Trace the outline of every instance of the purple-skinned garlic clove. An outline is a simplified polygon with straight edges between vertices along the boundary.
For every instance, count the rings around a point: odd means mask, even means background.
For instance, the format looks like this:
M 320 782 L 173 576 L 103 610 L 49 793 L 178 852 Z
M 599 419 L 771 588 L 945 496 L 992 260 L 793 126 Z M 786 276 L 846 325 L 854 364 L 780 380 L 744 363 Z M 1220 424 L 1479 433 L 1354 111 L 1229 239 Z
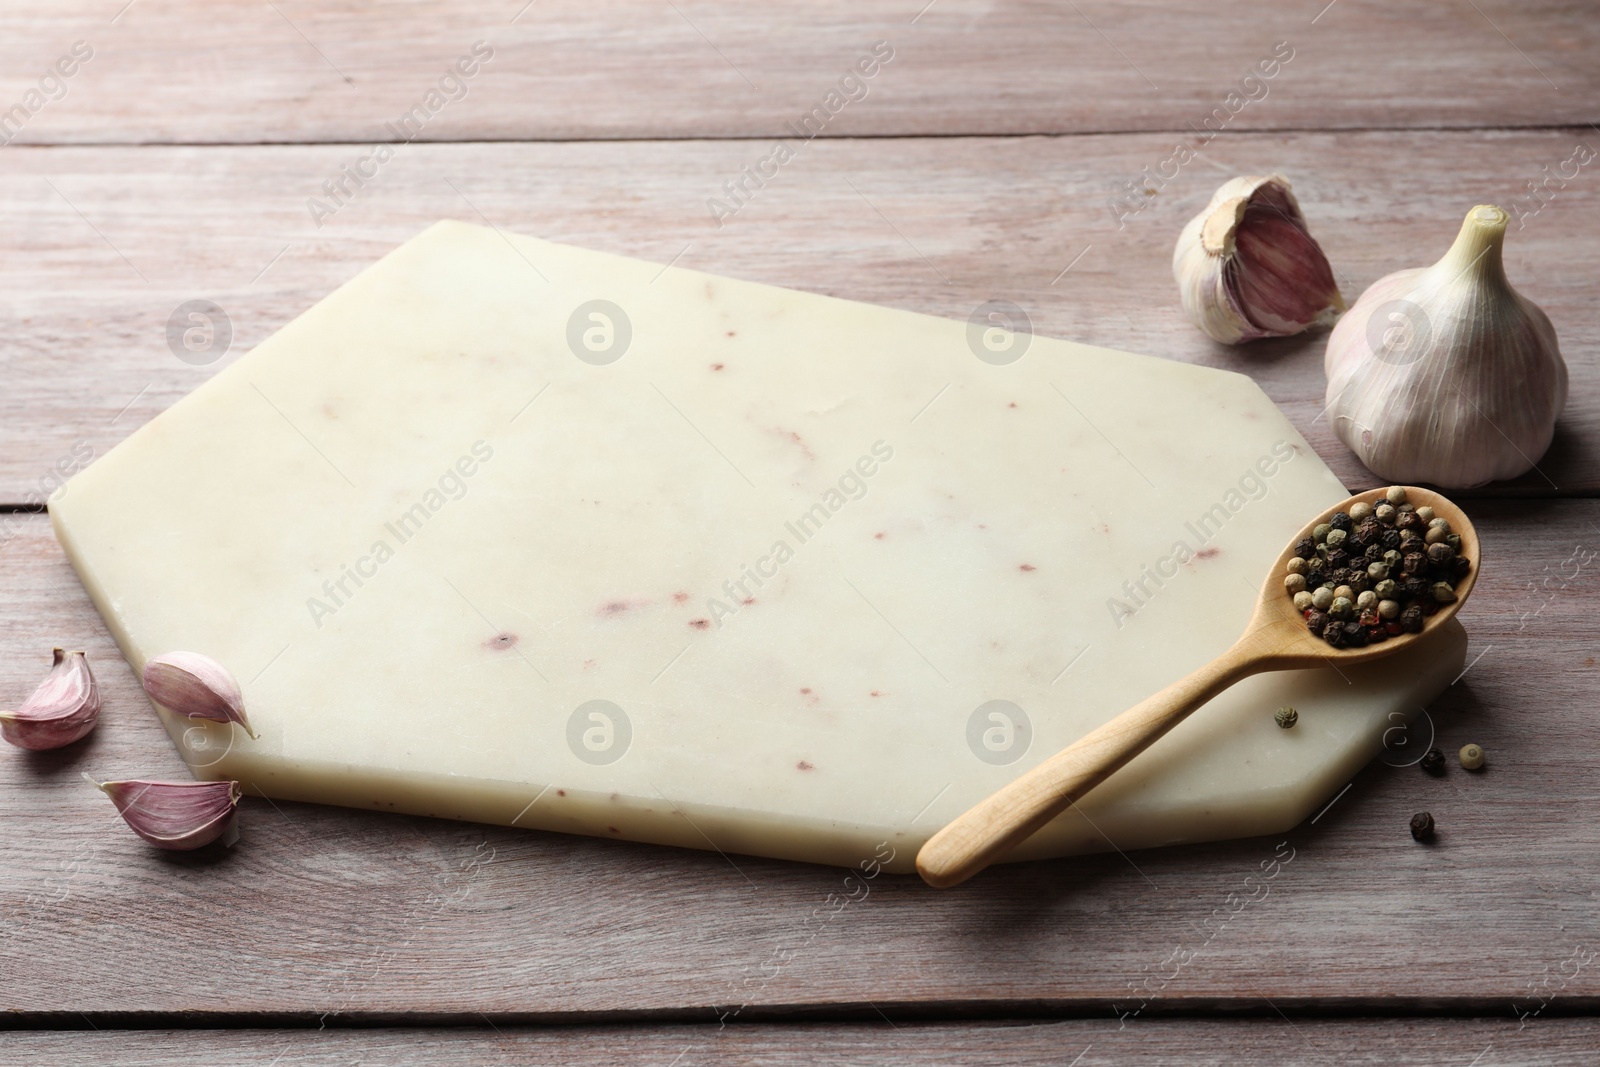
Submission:
M 80 740 L 96 727 L 102 706 L 101 696 L 83 651 L 69 652 L 56 647 L 52 669 L 25 703 L 14 712 L 0 712 L 0 736 L 13 745 L 35 751 L 56 749 Z
M 179 715 L 213 721 L 239 723 L 253 739 L 257 737 L 246 717 L 241 688 L 231 673 L 217 661 L 198 653 L 179 651 L 156 656 L 146 663 L 142 677 L 144 689 L 152 700 Z
M 1299 206 L 1285 179 L 1275 176 L 1234 178 L 1218 189 L 1208 206 L 1185 227 L 1174 250 L 1173 267 L 1183 305 L 1197 327 L 1216 341 L 1232 345 L 1264 337 L 1290 336 L 1333 321 L 1346 306 L 1335 282 L 1330 263 L 1311 234 Z
M 94 783 L 112 800 L 125 822 L 137 835 L 158 848 L 177 851 L 197 849 L 222 838 L 228 847 L 237 839 L 236 807 L 241 795 L 238 781 L 176 782 L 140 780 Z

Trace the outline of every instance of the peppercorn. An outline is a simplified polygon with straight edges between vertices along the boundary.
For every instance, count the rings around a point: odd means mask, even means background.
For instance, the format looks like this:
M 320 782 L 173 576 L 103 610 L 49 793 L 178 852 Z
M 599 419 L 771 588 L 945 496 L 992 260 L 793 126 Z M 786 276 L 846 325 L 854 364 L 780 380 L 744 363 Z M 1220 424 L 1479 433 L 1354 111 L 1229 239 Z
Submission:
M 1380 545 L 1374 543 L 1368 545 L 1362 557 L 1370 564 L 1375 562 L 1379 562 L 1383 559 L 1384 551 Z
M 1313 537 L 1316 542 L 1321 543 L 1325 541 L 1327 535 L 1332 528 L 1330 524 L 1326 523 L 1322 523 L 1315 526 L 1313 532 Z
M 1399 548 L 1402 539 L 1398 531 L 1391 529 L 1385 529 L 1379 536 L 1379 544 L 1387 551 L 1396 550 Z
M 1309 566 L 1306 560 L 1297 556 L 1291 556 L 1286 564 L 1286 572 L 1293 574 L 1304 574 L 1309 570 Z
M 1355 592 L 1347 585 L 1341 585 L 1334 588 L 1333 592 L 1335 606 L 1341 600 L 1352 602 L 1355 596 Z
M 1370 590 L 1358 592 L 1356 600 L 1356 606 L 1360 611 L 1374 610 L 1378 602 L 1377 594 Z
M 1452 549 L 1459 552 L 1461 547 L 1461 540 L 1458 534 L 1452 533 L 1445 539 L 1445 543 L 1449 544 Z
M 1284 706 L 1277 710 L 1274 716 L 1275 721 L 1280 728 L 1289 729 L 1295 726 L 1298 720 L 1298 711 L 1291 706 Z
M 1358 501 L 1351 505 L 1348 512 L 1352 520 L 1358 524 L 1371 517 L 1373 510 L 1373 506 L 1363 501 Z
M 1437 566 L 1446 566 L 1452 563 L 1456 556 L 1455 551 L 1447 544 L 1437 542 L 1429 545 L 1426 555 L 1429 562 Z
M 1328 615 L 1323 611 L 1314 608 L 1305 614 L 1308 629 L 1314 634 L 1320 636 L 1330 620 Z
M 1344 512 L 1337 512 L 1329 518 L 1328 523 L 1332 529 L 1347 532 L 1353 528 L 1354 523 L 1350 515 Z
M 1405 577 L 1399 584 L 1399 595 L 1403 601 L 1414 601 L 1423 597 L 1428 591 L 1429 586 L 1425 579 L 1418 577 Z
M 1427 526 L 1411 511 L 1398 511 L 1396 516 L 1395 527 L 1402 532 L 1409 531 L 1423 531 Z
M 1313 606 L 1312 593 L 1303 590 L 1293 595 L 1293 602 L 1296 609 L 1303 612 Z
M 1374 510 L 1374 516 L 1382 523 L 1389 526 L 1394 524 L 1397 514 L 1396 509 L 1387 503 L 1383 503 L 1376 506 Z
M 1460 749 L 1459 756 L 1462 767 L 1468 770 L 1478 770 L 1484 765 L 1485 753 L 1481 746 L 1474 744 L 1469 744 Z
M 1350 621 L 1343 624 L 1344 636 L 1346 644 L 1351 647 L 1364 647 L 1368 642 L 1366 629 L 1359 621 Z
M 1431 523 L 1435 517 L 1435 513 L 1433 507 L 1424 506 L 1415 509 L 1418 516 L 1425 522 Z
M 1396 507 L 1406 502 L 1407 498 L 1407 494 L 1405 488 L 1400 486 L 1390 486 L 1385 491 L 1384 498 L 1387 503 Z
M 1369 514 L 1355 525 L 1353 533 L 1362 540 L 1370 543 L 1382 535 L 1384 526 Z
M 1328 583 L 1328 578 L 1322 569 L 1315 565 L 1306 573 L 1307 585 L 1308 589 L 1314 590 Z
M 1322 639 L 1333 648 L 1346 648 L 1347 642 L 1343 624 L 1337 618 L 1329 620 L 1321 632 Z
M 1285 588 L 1291 596 L 1305 590 L 1306 586 L 1306 581 L 1303 575 L 1295 573 L 1290 573 L 1285 576 L 1284 581 Z
M 1335 525 L 1329 530 L 1324 540 L 1330 549 L 1341 546 L 1347 538 L 1348 517 L 1341 514 L 1334 515 L 1334 519 L 1345 518 L 1347 525 L 1343 527 Z
M 1437 527 L 1426 529 L 1424 540 L 1426 544 L 1430 545 L 1438 543 L 1447 543 L 1447 539 L 1449 535 L 1448 531 Z
M 1457 599 L 1454 590 L 1450 584 L 1445 582 L 1436 582 L 1431 585 L 1429 594 L 1436 603 L 1441 604 L 1453 603 Z
M 1400 531 L 1400 547 L 1402 551 L 1421 550 L 1425 547 L 1425 540 L 1417 531 L 1413 530 Z
M 1402 611 L 1399 620 L 1403 632 L 1410 633 L 1417 633 L 1422 630 L 1424 617 L 1423 610 L 1419 605 L 1413 604 Z
M 1376 561 L 1369 564 L 1367 571 L 1368 576 L 1375 582 L 1380 582 L 1388 578 L 1389 574 L 1389 568 L 1385 563 Z
M 1351 573 L 1346 583 L 1356 595 L 1371 588 L 1372 582 L 1363 570 L 1355 569 Z
M 1312 604 L 1315 609 L 1325 612 L 1331 605 L 1334 599 L 1333 590 L 1325 586 L 1320 586 L 1312 592 Z
M 1471 572 L 1472 565 L 1470 560 L 1465 557 L 1458 556 L 1452 561 L 1451 568 L 1451 572 L 1456 581 L 1455 584 L 1459 584 L 1459 581 Z
M 1373 590 L 1381 600 L 1393 600 L 1397 593 L 1398 585 L 1393 579 L 1386 579 L 1375 583 Z
M 1432 748 L 1419 760 L 1419 765 L 1424 772 L 1437 777 L 1445 775 L 1446 765 L 1444 754 L 1438 748 Z
M 1402 573 L 1407 576 L 1419 575 L 1426 568 L 1427 556 L 1423 551 L 1411 551 L 1402 554 Z
M 1411 835 L 1417 842 L 1424 842 L 1432 840 L 1435 834 L 1435 824 L 1431 813 L 1424 812 L 1413 815 L 1410 821 L 1410 829 Z
M 1349 553 L 1342 548 L 1329 548 L 1326 558 L 1329 569 L 1336 570 L 1347 567 L 1350 559 Z
M 1389 634 L 1383 626 L 1367 627 L 1368 642 L 1374 644 L 1381 643 L 1389 638 Z
M 1392 620 L 1398 617 L 1402 611 L 1399 603 L 1392 599 L 1379 599 L 1377 607 L 1377 612 L 1380 618 L 1386 620 Z
M 1294 548 L 1294 555 L 1303 560 L 1308 560 L 1316 554 L 1316 543 L 1314 539 L 1310 538 L 1304 538 L 1297 542 Z

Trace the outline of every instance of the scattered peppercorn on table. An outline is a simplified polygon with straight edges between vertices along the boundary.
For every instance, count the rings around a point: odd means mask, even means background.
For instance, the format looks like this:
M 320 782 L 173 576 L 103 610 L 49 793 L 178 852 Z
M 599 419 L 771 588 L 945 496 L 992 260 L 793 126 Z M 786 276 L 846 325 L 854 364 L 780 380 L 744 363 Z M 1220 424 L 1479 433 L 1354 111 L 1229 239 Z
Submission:
M 7 20 L 5 335 L 0 377 L 0 709 L 21 709 L 60 649 L 87 652 L 103 704 L 93 734 L 51 752 L 0 746 L 1 1061 L 31 1064 L 822 1063 L 1594 1063 L 1600 821 L 1594 818 L 1600 523 L 1600 183 L 1595 176 L 1600 24 L 1569 5 L 1187 4 L 779 7 L 717 3 L 309 5 L 13 5 Z M 1377 731 L 1376 757 L 1291 794 L 1250 789 L 1377 708 L 1331 672 L 1314 697 L 1268 687 L 1226 713 L 1197 789 L 1288 828 L 1269 835 L 999 865 L 949 892 L 883 869 L 903 854 L 867 824 L 931 829 L 972 781 L 1002 782 L 1091 710 L 1075 697 L 1103 684 L 1129 696 L 1162 686 L 1154 664 L 1235 636 L 1228 563 L 1291 493 L 1322 506 L 1380 485 L 1339 438 L 1323 363 L 1327 330 L 1225 349 L 1186 319 L 1171 269 L 1174 240 L 1228 176 L 1285 175 L 1348 303 L 1394 270 L 1436 260 L 1474 204 L 1506 210 L 1505 273 L 1554 323 L 1572 380 L 1553 446 L 1526 478 L 1455 494 L 1483 542 L 1460 649 L 1395 684 L 1419 695 Z M 865 332 L 886 307 L 911 328 L 882 357 L 916 363 L 895 430 L 825 447 L 766 412 L 848 422 L 872 395 L 874 360 L 818 346 L 818 376 L 729 411 L 739 367 L 708 348 L 777 327 L 726 325 L 693 366 L 651 359 L 650 317 L 626 306 L 633 335 L 615 363 L 583 363 L 563 334 L 543 353 L 516 327 L 576 281 L 537 256 L 543 241 L 618 257 L 580 296 L 605 301 L 626 281 L 681 316 L 707 315 L 689 276 L 854 301 L 804 304 L 810 337 L 843 312 Z M 353 807 L 289 800 L 245 779 L 235 846 L 169 853 L 138 837 L 91 783 L 189 778 L 185 755 L 289 767 L 293 738 L 322 751 L 340 726 L 313 713 L 368 702 L 377 691 L 402 708 L 397 729 L 350 731 L 362 766 L 442 766 L 434 796 L 524 792 L 475 822 L 374 810 L 366 770 L 338 768 Z M 207 390 L 259 386 L 185 449 L 169 481 L 144 487 L 107 541 L 209 523 L 229 533 L 198 553 L 178 534 L 158 547 L 175 605 L 259 583 L 257 530 L 316 532 L 274 542 L 279 557 L 322 551 L 317 583 L 197 616 L 111 593 L 112 558 L 95 605 L 42 512 L 50 493 L 136 434 L 153 443 Z M 485 320 L 475 275 L 396 292 L 391 320 L 275 377 L 254 373 L 317 304 L 444 218 L 497 248 L 514 310 Z M 646 507 L 564 569 L 483 517 L 530 440 L 579 476 L 632 463 Z M 144 620 L 128 647 L 228 654 L 261 741 L 206 725 L 179 746 L 98 610 Z M 538 582 L 584 583 L 611 567 L 708 576 L 730 616 L 672 594 L 592 596 L 582 612 L 524 616 Z M 837 574 L 835 617 L 792 633 L 781 660 L 821 663 L 859 706 L 752 653 L 777 624 L 777 585 Z M 1228 439 L 1241 422 L 1253 439 L 1302 445 L 1187 565 L 1171 549 L 1245 472 Z M 298 465 L 321 510 L 198 477 L 254 431 Z M 817 812 L 810 843 L 753 830 L 748 806 L 711 810 L 758 778 L 789 783 L 781 814 Z M 608 626 L 631 635 L 643 696 L 618 696 L 602 662 L 540 657 Z M 545 688 L 531 661 L 572 706 L 610 701 L 630 722 L 589 706 L 572 733 L 492 700 L 514 676 L 531 699 Z M 462 421 L 382 422 L 369 406 L 461 412 L 468 393 L 506 417 L 486 459 Z M 415 323 L 443 302 L 476 340 L 417 377 Z M 634 812 L 641 792 L 678 827 L 682 847 L 616 840 L 603 804 Z M 1177 405 L 1097 384 L 1145 362 L 1129 351 L 1192 374 Z M 639 530 L 686 522 L 726 496 L 764 521 L 641 547 Z M 616 385 L 617 432 L 597 445 L 571 416 L 582 374 Z M 916 483 L 1015 503 L 984 516 L 932 491 L 905 529 L 867 524 L 875 508 L 908 512 Z M 774 693 L 788 702 L 678 738 L 689 683 L 705 713 Z M 313 673 L 307 649 L 361 621 L 399 638 L 387 660 L 336 641 Z M 531 772 L 491 783 L 482 771 L 569 766 L 590 796 L 528 795 Z M 1143 819 L 1131 794 L 1078 814 L 1115 839 Z M 653 748 L 675 754 L 651 785 L 592 795 Z M 783 530 L 830 487 L 846 501 L 805 544 Z M 844 868 L 740 853 L 746 844 L 821 858 L 841 841 L 870 846 Z M 594 357 L 622 334 L 603 317 L 580 317 L 575 344 Z M 824 711 L 836 718 L 817 753 L 789 746 Z M 1028 755 L 1009 765 L 978 758 L 1016 745 L 1018 718 L 1029 714 Z M 1111 567 L 1096 522 L 1141 540 Z M 1149 647 L 1110 673 L 1111 644 L 1147 630 Z M 472 631 L 443 675 L 418 653 Z M 422 730 L 411 711 L 482 697 Z M 381 339 L 392 356 L 325 388 Z M 1230 811 L 1202 804 L 1182 829 L 1210 832 Z M 355 455 L 413 479 L 401 491 L 370 477 Z M 995 548 L 979 580 L 959 581 L 982 544 Z M 628 751 L 610 766 L 577 759 L 623 741 Z M 866 678 L 882 662 L 912 683 L 892 688 Z M 567 536 L 597 529 L 592 513 L 569 509 Z M 593 513 L 623 498 L 578 491 Z M 646 619 L 683 640 L 648 644 Z M 1193 757 L 1173 749 L 1154 782 Z M 475 552 L 435 554 L 443 534 Z M 1026 378 L 1054 359 L 1074 373 Z M 1106 635 L 1062 629 L 1080 614 Z

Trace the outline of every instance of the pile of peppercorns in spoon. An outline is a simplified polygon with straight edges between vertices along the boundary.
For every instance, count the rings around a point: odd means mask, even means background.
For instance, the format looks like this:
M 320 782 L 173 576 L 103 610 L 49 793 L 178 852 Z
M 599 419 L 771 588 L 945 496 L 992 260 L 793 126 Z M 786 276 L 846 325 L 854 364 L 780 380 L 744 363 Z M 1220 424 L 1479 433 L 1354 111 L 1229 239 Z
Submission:
M 1405 633 L 1420 633 L 1425 619 L 1456 600 L 1455 584 L 1471 572 L 1472 562 L 1459 554 L 1461 539 L 1444 518 L 1435 516 L 1431 507 L 1413 508 L 1403 487 L 1393 486 L 1375 506 L 1360 501 L 1315 527 L 1311 536 L 1298 541 L 1288 562 L 1284 585 L 1311 632 L 1335 648 L 1360 648 Z

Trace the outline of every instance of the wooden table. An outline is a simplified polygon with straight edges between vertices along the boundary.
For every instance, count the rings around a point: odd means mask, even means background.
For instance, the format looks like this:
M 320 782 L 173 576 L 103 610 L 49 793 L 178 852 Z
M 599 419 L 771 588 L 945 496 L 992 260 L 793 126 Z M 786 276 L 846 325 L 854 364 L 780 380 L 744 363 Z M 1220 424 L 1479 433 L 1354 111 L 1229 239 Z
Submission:
M 40 677 L 53 643 L 87 648 L 109 708 L 92 740 L 56 754 L 0 753 L 0 974 L 2 1063 L 866 1063 L 1594 1063 L 1600 944 L 1596 596 L 1600 576 L 1600 168 L 1530 192 L 1581 144 L 1600 149 L 1600 21 L 1591 5 L 1548 2 L 1071 3 L 847 2 L 768 9 L 718 2 L 357 3 L 71 0 L 0 8 L 0 104 L 24 103 L 1 154 L 0 701 L 18 702 Z M 246 799 L 243 845 L 223 854 L 159 855 L 121 830 L 108 803 L 79 778 L 185 773 L 53 538 L 40 502 L 55 484 L 431 220 L 453 217 L 625 254 L 960 319 L 990 297 L 1017 301 L 1039 332 L 1246 372 L 1260 382 L 1352 489 L 1374 484 L 1321 419 L 1323 335 L 1222 349 L 1184 321 L 1167 264 L 1176 232 L 1228 175 L 1288 174 L 1349 298 L 1385 272 L 1437 259 L 1473 203 L 1511 208 L 1509 275 L 1557 324 L 1573 385 L 1555 445 L 1530 476 L 1465 496 L 1484 539 L 1484 576 L 1464 618 L 1472 667 L 1427 711 L 1440 748 L 1483 743 L 1489 768 L 1435 778 L 1378 760 L 1286 842 L 1265 839 L 999 868 L 951 892 L 884 877 L 866 899 L 811 923 L 843 872 L 516 830 Z M 173 357 L 168 316 L 193 298 L 220 304 L 231 329 L 226 355 L 200 367 Z M 882 40 L 894 55 L 808 144 L 791 130 Z M 1234 91 L 1249 98 L 1189 165 L 1164 176 L 1161 165 Z M 780 140 L 798 156 L 731 204 L 726 189 Z M 481 40 L 491 56 L 431 107 L 426 94 Z M 417 104 L 420 133 L 379 166 L 365 160 Z M 1412 843 L 1406 821 L 1426 809 L 1442 828 L 1431 848 Z M 1260 898 L 1249 881 L 1275 855 L 1291 855 Z M 1269 80 L 1241 80 L 1273 54 L 1289 54 Z M 357 190 L 342 168 L 377 172 Z

